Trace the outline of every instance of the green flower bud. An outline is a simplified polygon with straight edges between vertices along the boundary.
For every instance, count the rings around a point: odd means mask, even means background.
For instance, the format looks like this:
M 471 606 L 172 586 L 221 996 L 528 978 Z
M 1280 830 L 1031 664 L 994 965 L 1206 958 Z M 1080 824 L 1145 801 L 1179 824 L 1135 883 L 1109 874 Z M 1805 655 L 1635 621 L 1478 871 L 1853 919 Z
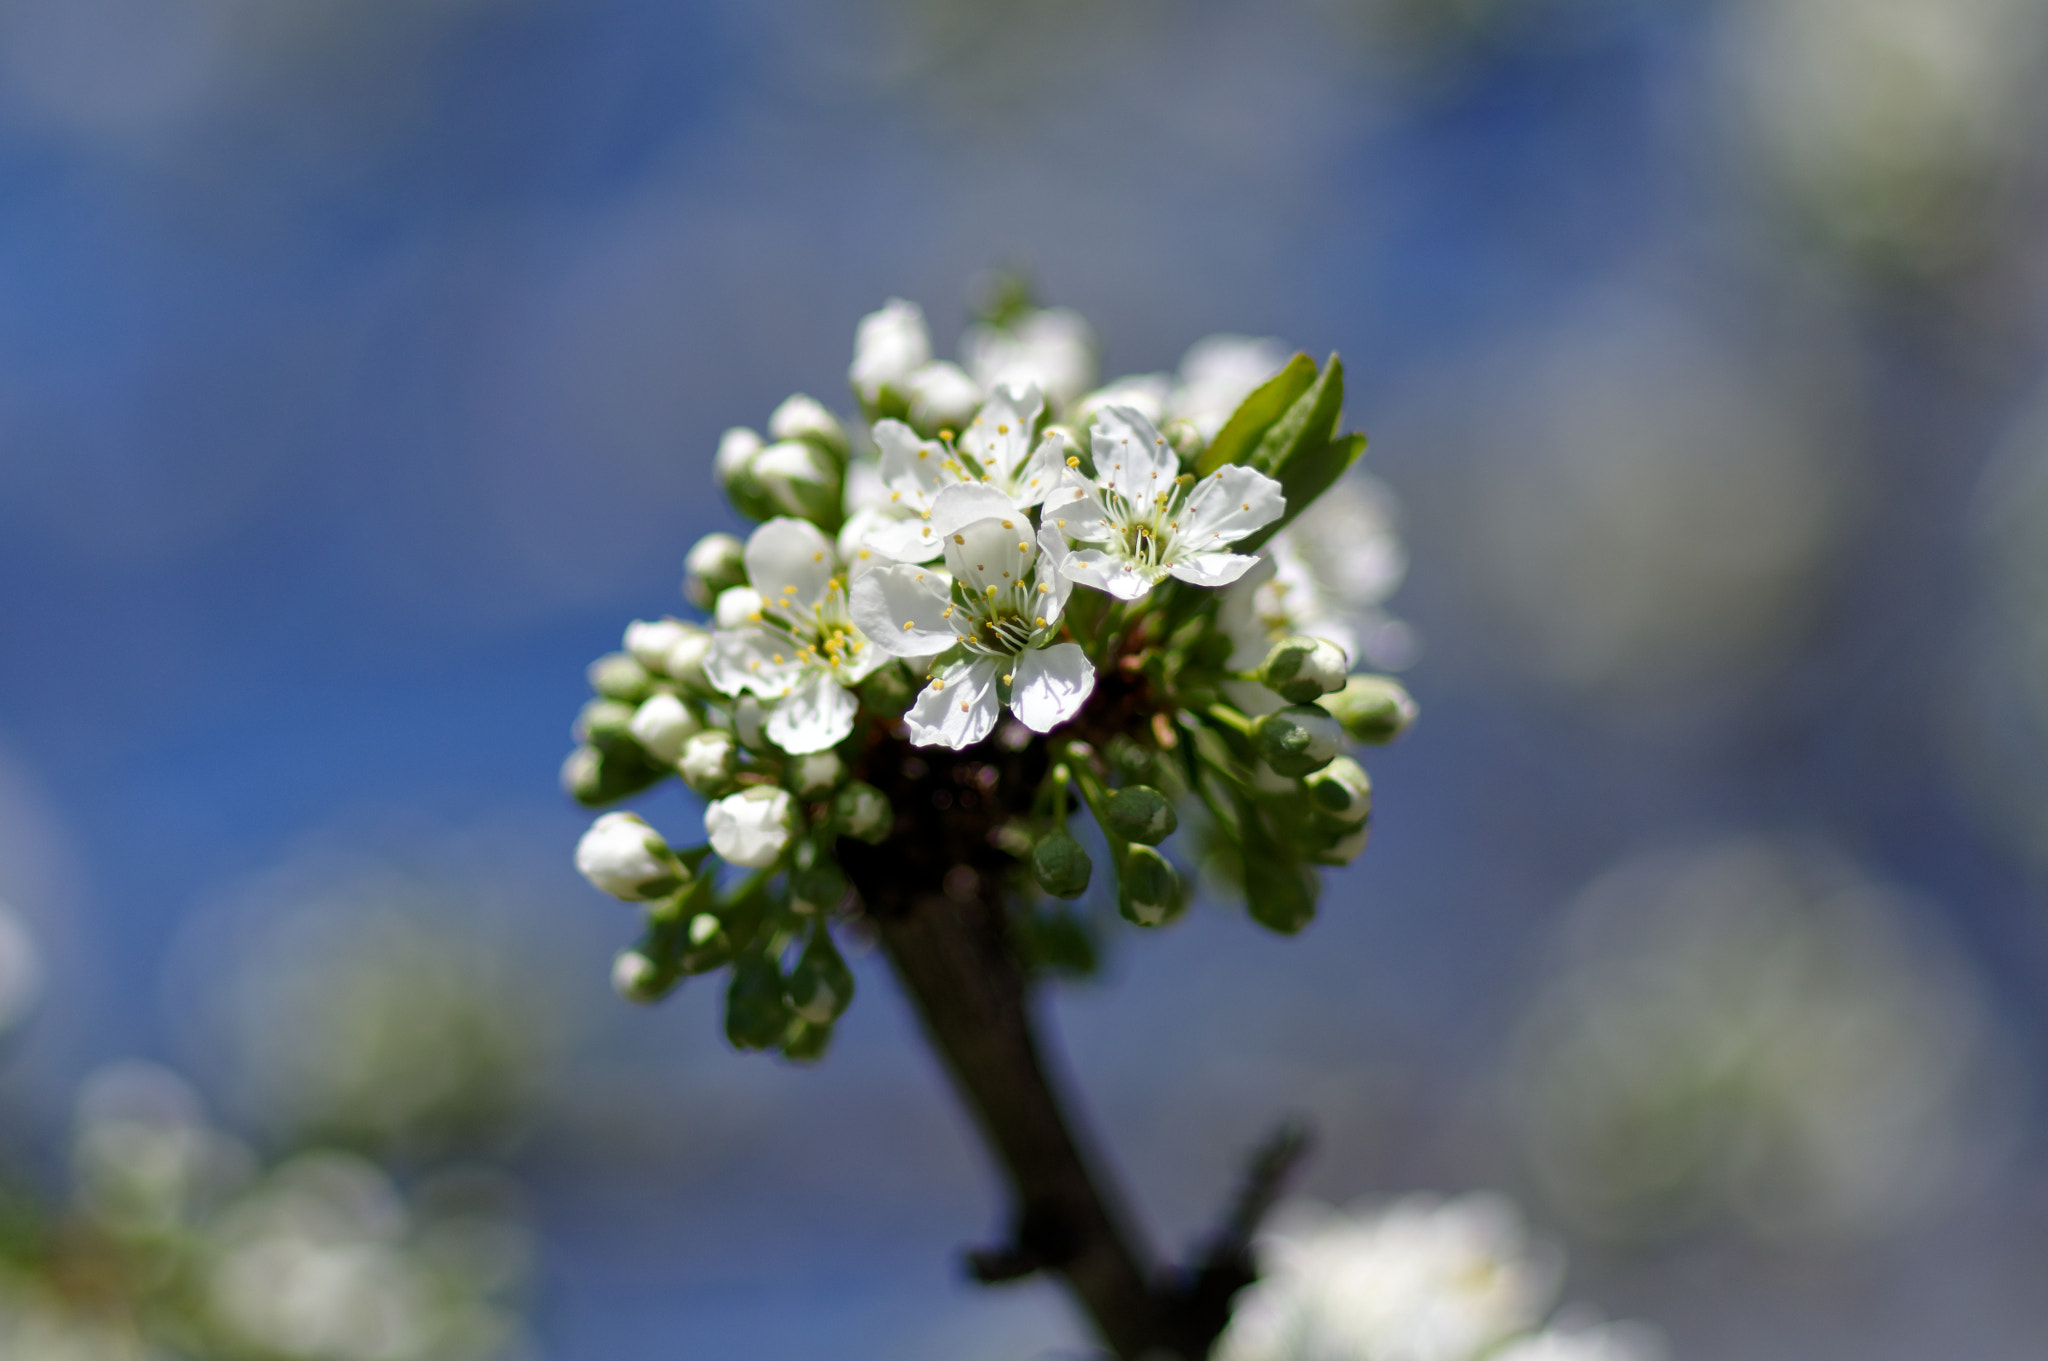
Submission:
M 877 669 L 860 684 L 859 691 L 863 704 L 872 712 L 891 721 L 899 719 L 910 704 L 915 688 L 912 680 L 902 662 L 892 661 Z
M 658 620 L 636 620 L 628 624 L 624 634 L 623 649 L 652 675 L 664 674 L 668 654 L 694 627 L 672 617 Z
M 584 806 L 595 807 L 614 802 L 646 789 L 665 777 L 667 770 L 648 763 L 635 746 L 623 745 L 611 751 L 603 751 L 593 747 L 578 747 L 565 761 L 561 770 L 561 781 L 564 792 Z
M 855 985 L 853 975 L 834 945 L 829 932 L 821 925 L 812 931 L 809 941 L 787 981 L 786 990 L 790 1007 L 800 1019 L 815 1025 L 828 1025 L 844 1013 L 852 999 Z
M 1177 815 L 1171 803 L 1156 790 L 1144 785 L 1128 785 L 1112 793 L 1105 806 L 1105 815 L 1110 833 L 1125 840 L 1147 846 L 1157 846 L 1177 829 Z
M 651 692 L 651 676 L 630 654 L 619 652 L 605 655 L 592 662 L 586 671 L 591 688 L 605 698 L 636 704 Z
M 775 441 L 801 441 L 811 444 L 840 464 L 844 463 L 849 451 L 849 441 L 844 427 L 835 415 L 815 399 L 798 393 L 785 400 L 771 415 L 768 425 L 769 438 Z
M 1249 914 L 1256 922 L 1280 934 L 1291 935 L 1298 933 L 1314 918 L 1320 882 L 1315 872 L 1282 855 L 1256 852 L 1248 846 L 1244 859 L 1245 894 Z
M 587 702 L 579 713 L 571 732 L 578 742 L 605 750 L 631 745 L 633 741 L 630 729 L 636 710 L 633 705 L 598 697 Z
M 808 800 L 816 800 L 825 797 L 844 779 L 846 772 L 844 763 L 835 752 L 827 750 L 793 758 L 789 761 L 786 774 L 789 786 L 799 797 Z
M 1351 831 L 1336 838 L 1317 851 L 1314 856 L 1316 863 L 1336 867 L 1347 865 L 1365 850 L 1369 837 L 1369 824 L 1361 824 Z
M 1377 675 L 1357 675 L 1349 678 L 1342 690 L 1323 701 L 1323 706 L 1337 717 L 1352 740 L 1375 745 L 1388 743 L 1398 737 L 1414 722 L 1419 712 L 1417 704 L 1400 683 L 1389 677 Z
M 832 818 L 841 833 L 870 844 L 877 844 L 886 839 L 894 825 L 894 810 L 886 796 L 871 784 L 855 781 L 840 789 L 832 801 Z
M 733 732 L 742 747 L 751 752 L 762 754 L 778 753 L 765 734 L 766 710 L 758 698 L 750 694 L 739 696 L 732 706 Z
M 741 426 L 726 431 L 720 442 L 714 465 L 715 476 L 735 508 L 750 519 L 765 521 L 779 513 L 774 500 L 764 488 L 754 470 L 754 464 L 764 445 L 758 434 Z
M 828 525 L 836 523 L 840 515 L 840 474 L 827 455 L 807 441 L 785 440 L 765 447 L 751 461 L 749 474 L 781 513 Z
M 755 954 L 740 959 L 733 965 L 726 995 L 725 1027 L 728 1041 L 742 1051 L 767 1049 L 778 1044 L 790 1020 L 781 973 L 775 961 L 767 956 Z
M 616 992 L 625 1000 L 641 1004 L 650 1004 L 665 998 L 680 980 L 672 971 L 663 969 L 639 949 L 629 949 L 620 952 L 615 958 L 611 981 Z
M 791 911 L 804 915 L 828 913 L 842 902 L 848 890 L 848 881 L 842 870 L 828 857 L 821 856 L 811 865 L 797 872 L 791 881 Z
M 785 1031 L 780 1047 L 783 1057 L 793 1062 L 809 1064 L 822 1060 L 829 1048 L 835 1030 L 831 1024 L 816 1024 L 800 1019 L 793 1019 Z
M 730 960 L 734 944 L 720 919 L 710 912 L 700 912 L 691 917 L 683 929 L 679 965 L 686 974 L 700 974 L 722 966 Z
M 1303 636 L 1291 636 L 1272 645 L 1258 672 L 1259 679 L 1268 688 L 1292 704 L 1304 704 L 1344 688 L 1349 662 L 1343 650 L 1327 640 Z
M 1303 778 L 1303 789 L 1318 812 L 1342 824 L 1360 824 L 1369 817 L 1372 802 L 1370 780 L 1365 770 L 1351 757 L 1339 756 L 1323 769 Z
M 719 796 L 730 788 L 737 765 L 737 745 L 731 733 L 718 729 L 709 729 L 693 735 L 682 744 L 677 761 L 677 767 L 686 785 L 696 793 L 709 797 Z
M 664 765 L 673 765 L 679 757 L 684 743 L 702 730 L 702 722 L 692 710 L 673 694 L 658 691 L 640 705 L 630 721 L 631 735 L 655 761 Z
M 688 687 L 706 690 L 712 689 L 705 672 L 705 665 L 712 648 L 712 636 L 707 632 L 697 628 L 681 639 L 666 657 L 663 668 L 670 677 Z
M 1092 875 L 1092 864 L 1084 848 L 1063 828 L 1056 828 L 1040 839 L 1032 849 L 1031 864 L 1033 875 L 1040 887 L 1053 896 L 1065 899 L 1079 898 L 1086 891 Z
M 1148 846 L 1139 845 L 1131 848 L 1124 864 L 1119 897 L 1119 909 L 1124 917 L 1139 925 L 1149 927 L 1163 925 L 1178 917 L 1185 908 L 1177 872 L 1157 851 Z
M 1254 739 L 1262 759 L 1280 776 L 1295 778 L 1305 776 L 1325 766 L 1342 750 L 1345 734 L 1337 720 L 1322 708 L 1309 704 L 1296 704 L 1261 717 L 1254 730 Z
M 685 559 L 684 595 L 700 609 L 709 611 L 720 593 L 734 586 L 746 584 L 747 576 L 744 561 L 744 543 L 735 535 L 720 532 L 703 536 L 690 550 Z

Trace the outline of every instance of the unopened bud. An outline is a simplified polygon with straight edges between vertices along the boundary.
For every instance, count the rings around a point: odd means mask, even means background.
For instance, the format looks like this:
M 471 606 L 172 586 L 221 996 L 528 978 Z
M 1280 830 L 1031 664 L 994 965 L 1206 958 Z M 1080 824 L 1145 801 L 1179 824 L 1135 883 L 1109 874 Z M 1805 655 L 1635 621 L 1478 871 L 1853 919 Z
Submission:
M 848 881 L 843 871 L 829 858 L 822 858 L 793 875 L 791 883 L 791 910 L 801 915 L 829 914 L 843 901 L 848 890 Z
M 873 712 L 893 721 L 899 718 L 910 704 L 915 688 L 902 662 L 891 661 L 879 667 L 860 684 L 859 693 L 863 703 Z
M 564 761 L 560 775 L 563 791 L 579 803 L 589 807 L 603 806 L 648 788 L 663 778 L 668 772 L 647 762 L 634 743 L 621 742 L 608 752 L 592 746 L 579 747 Z
M 611 699 L 597 698 L 589 701 L 583 706 L 572 728 L 572 735 L 580 743 L 608 750 L 631 740 L 630 726 L 636 713 L 635 706 Z
M 727 485 L 735 477 L 741 474 L 765 443 L 758 434 L 747 427 L 734 427 L 725 431 L 720 440 L 714 462 L 714 475 L 721 485 Z
M 894 809 L 885 795 L 870 783 L 855 781 L 840 789 L 832 801 L 832 818 L 842 834 L 870 844 L 878 844 L 887 838 L 894 826 Z
M 1324 639 L 1294 635 L 1272 645 L 1259 670 L 1259 679 L 1269 689 L 1290 703 L 1304 704 L 1344 688 L 1349 662 L 1344 650 Z
M 722 631 L 734 631 L 746 628 L 764 608 L 763 598 L 751 587 L 743 585 L 729 588 L 718 595 L 713 613 L 717 628 Z
M 810 939 L 787 980 L 786 993 L 791 1009 L 804 1021 L 818 1025 L 829 1024 L 843 1014 L 852 999 L 855 985 L 853 975 L 834 945 L 829 932 L 821 923 L 813 929 Z
M 780 1044 L 780 1051 L 783 1057 L 793 1062 L 807 1064 L 821 1060 L 829 1050 L 835 1028 L 830 1024 L 817 1024 L 796 1018 L 786 1029 Z
M 802 393 L 787 398 L 771 415 L 768 426 L 769 437 L 776 441 L 801 441 L 811 444 L 827 454 L 835 463 L 844 464 L 849 445 L 844 427 L 834 414 L 815 399 Z
M 1084 848 L 1063 828 L 1056 828 L 1040 839 L 1032 849 L 1031 864 L 1033 875 L 1040 887 L 1053 896 L 1065 899 L 1078 898 L 1088 889 L 1092 873 L 1092 863 Z
M 744 561 L 744 544 L 737 536 L 722 532 L 705 535 L 690 550 L 685 559 L 684 595 L 700 609 L 709 611 L 721 592 L 733 586 L 744 584 L 747 579 Z
M 883 404 L 898 405 L 908 402 L 910 376 L 931 361 L 931 339 L 921 309 L 914 303 L 891 298 L 883 308 L 862 318 L 857 328 L 849 380 L 859 400 L 870 409 Z
M 626 901 L 641 901 L 671 893 L 684 881 L 685 873 L 671 855 L 664 839 L 635 814 L 615 811 L 601 816 L 580 839 L 575 854 L 576 867 L 599 890 Z
M 773 959 L 758 954 L 745 957 L 734 964 L 727 990 L 725 1026 L 729 1042 L 742 1051 L 771 1048 L 779 1041 L 790 1020 L 780 971 Z
M 742 747 L 756 753 L 769 751 L 774 748 L 765 735 L 766 708 L 756 696 L 748 694 L 739 697 L 732 706 L 733 731 Z
M 1341 752 L 1345 738 L 1344 730 L 1333 716 L 1319 707 L 1309 704 L 1296 704 L 1262 717 L 1254 729 L 1254 739 L 1262 757 L 1273 771 L 1284 777 L 1304 777 L 1325 766 Z
M 706 834 L 715 852 L 728 863 L 747 868 L 767 868 L 776 864 L 795 836 L 795 808 L 790 794 L 778 788 L 758 786 L 715 801 L 705 811 Z
M 696 733 L 684 741 L 677 759 L 677 767 L 685 784 L 699 795 L 712 796 L 722 794 L 731 784 L 737 765 L 737 745 L 732 735 L 724 730 L 712 729 Z
M 831 792 L 844 778 L 846 773 L 844 764 L 835 752 L 828 750 L 793 758 L 788 764 L 788 779 L 791 788 L 799 797 L 808 800 L 821 799 Z
M 1171 803 L 1156 790 L 1144 785 L 1128 785 L 1112 793 L 1104 809 L 1109 831 L 1124 840 L 1154 847 L 1171 835 L 1177 829 L 1177 816 Z
M 612 986 L 624 1000 L 641 1004 L 649 1004 L 659 1001 L 672 991 L 677 980 L 674 974 L 664 970 L 652 959 L 638 949 L 629 949 L 620 952 L 615 958 L 612 974 Z
M 690 687 L 709 688 L 705 667 L 713 646 L 711 635 L 701 630 L 694 630 L 677 643 L 666 658 L 664 669 L 671 678 Z
M 732 942 L 719 918 L 708 912 L 700 912 L 690 918 L 685 927 L 679 966 L 688 974 L 699 974 L 724 965 L 731 957 Z
M 1303 929 L 1315 916 L 1319 880 L 1314 872 L 1285 856 L 1247 847 L 1244 862 L 1245 891 L 1248 913 L 1258 923 L 1280 934 L 1293 935 Z
M 1357 675 L 1349 678 L 1342 690 L 1324 700 L 1323 706 L 1338 717 L 1346 732 L 1353 740 L 1374 745 L 1384 744 L 1400 736 L 1418 717 L 1419 707 L 1403 686 L 1392 678 L 1379 675 Z
M 764 448 L 750 463 L 751 474 L 767 497 L 780 512 L 815 522 L 831 521 L 836 525 L 840 510 L 840 477 L 824 453 L 809 441 L 783 440 Z
M 646 670 L 630 654 L 619 652 L 605 655 L 592 662 L 585 673 L 592 688 L 600 695 L 610 699 L 636 704 L 650 692 L 651 679 Z
M 647 672 L 658 675 L 665 672 L 667 658 L 676 644 L 693 631 L 691 626 L 671 618 L 652 621 L 637 620 L 629 624 L 624 635 L 623 647 Z
M 1119 906 L 1122 915 L 1136 924 L 1148 927 L 1163 925 L 1179 915 L 1185 904 L 1181 897 L 1178 874 L 1160 853 L 1148 846 L 1133 846 L 1126 858 L 1120 883 Z
M 909 421 L 917 430 L 929 432 L 949 428 L 957 432 L 964 429 L 982 404 L 983 392 L 966 371 L 951 363 L 937 362 L 920 367 L 909 379 Z
M 1347 865 L 1365 850 L 1369 839 L 1369 824 L 1360 824 L 1356 829 L 1336 839 L 1317 853 L 1315 857 L 1318 863 L 1333 866 Z
M 1302 785 L 1311 803 L 1319 812 L 1341 824 L 1363 823 L 1370 815 L 1372 801 L 1371 784 L 1366 771 L 1351 757 L 1339 756 L 1322 769 L 1304 778 Z
M 655 760 L 665 765 L 673 764 L 678 760 L 684 742 L 702 730 L 702 723 L 694 712 L 676 696 L 665 692 L 653 694 L 642 703 L 632 718 L 630 728 L 632 735 Z

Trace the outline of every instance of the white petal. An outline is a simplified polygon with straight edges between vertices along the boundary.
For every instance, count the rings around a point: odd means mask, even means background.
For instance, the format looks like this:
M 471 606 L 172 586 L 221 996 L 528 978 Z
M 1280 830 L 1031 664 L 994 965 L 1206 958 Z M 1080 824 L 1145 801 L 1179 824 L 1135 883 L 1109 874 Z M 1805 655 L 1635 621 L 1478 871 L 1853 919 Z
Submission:
M 1079 644 L 1064 643 L 1048 648 L 1028 650 L 1017 659 L 1014 670 L 1011 706 L 1020 721 L 1041 734 L 1072 718 L 1081 709 L 1095 686 L 1094 667 Z
M 857 709 L 856 699 L 827 672 L 817 671 L 775 705 L 765 724 L 765 732 L 770 741 L 792 756 L 822 751 L 845 739 L 853 730 Z
M 946 479 L 942 478 L 941 466 L 948 456 L 942 444 L 935 440 L 922 440 L 903 422 L 891 419 L 878 422 L 873 432 L 880 454 L 880 471 L 883 482 L 891 490 L 911 496 L 928 496 L 936 492 Z
M 928 656 L 952 646 L 959 638 L 946 615 L 951 606 L 948 577 L 936 570 L 893 565 L 867 572 L 854 584 L 850 605 L 851 616 L 875 648 L 894 656 Z
M 985 738 L 993 730 L 1000 705 L 997 687 L 998 668 L 1009 663 L 990 658 L 980 658 L 973 661 L 957 663 L 919 694 L 905 717 L 913 745 L 923 746 L 941 744 L 959 750 Z
M 1071 451 L 1063 434 L 1055 430 L 1040 441 L 1022 468 L 1016 473 L 1012 489 L 1018 504 L 1028 507 L 1038 505 L 1048 497 L 1060 483 L 1063 474 L 1068 471 L 1066 460 Z
M 764 698 L 778 697 L 792 689 L 803 668 L 792 644 L 759 628 L 734 632 L 720 631 L 713 634 L 710 654 L 705 662 L 706 677 L 715 688 L 730 696 L 750 691 Z
M 1020 510 L 1001 517 L 977 520 L 947 535 L 943 547 L 946 562 L 954 577 L 972 594 L 980 598 L 991 586 L 1002 592 L 1025 583 L 1036 554 L 1031 523 Z
M 1100 412 L 1092 429 L 1092 451 L 1099 481 L 1134 504 L 1148 504 L 1157 495 L 1169 492 L 1179 472 L 1179 455 L 1143 415 L 1129 407 L 1110 407 Z
M 853 514 L 875 509 L 889 504 L 889 488 L 885 485 L 878 463 L 869 459 L 857 459 L 847 465 L 843 477 L 842 500 L 846 513 Z
M 848 378 L 866 401 L 872 401 L 883 386 L 903 387 L 911 373 L 930 361 L 930 340 L 922 310 L 915 304 L 901 299 L 890 299 L 883 308 L 862 318 L 857 328 L 853 359 Z
M 1255 555 L 1243 555 L 1224 552 L 1211 552 L 1183 555 L 1167 567 L 1168 572 L 1175 578 L 1198 586 L 1211 587 L 1223 586 L 1236 581 L 1259 560 Z
M 937 537 L 947 537 L 974 521 L 991 518 L 1025 519 L 1024 509 L 1001 490 L 982 483 L 955 483 L 941 490 L 933 501 L 929 524 Z
M 912 418 L 926 428 L 948 427 L 957 430 L 970 420 L 982 399 L 982 389 L 967 373 L 956 365 L 943 361 L 925 365 L 910 376 L 909 385 Z
M 1071 539 L 1082 542 L 1106 542 L 1115 536 L 1115 530 L 1094 483 L 1074 469 L 1063 469 L 1059 483 L 1045 502 L 1041 512 L 1041 523 L 1052 526 Z
M 1280 517 L 1286 506 L 1280 484 L 1266 475 L 1240 465 L 1228 465 L 1200 482 L 1191 495 L 1181 514 L 1177 541 L 1196 553 L 1229 544 Z
M 750 536 L 744 553 L 750 586 L 762 596 L 770 608 L 794 606 L 806 609 L 822 599 L 827 585 L 836 569 L 833 546 L 818 528 L 804 520 L 782 517 L 763 522 Z
M 1062 569 L 1073 554 L 1060 532 L 1049 524 L 1039 530 L 1040 557 L 1034 569 L 1035 584 L 1051 587 L 1050 591 L 1037 591 L 1038 615 L 1050 624 L 1057 620 L 1071 592 L 1072 580 Z
M 1099 550 L 1088 549 L 1076 552 L 1066 560 L 1061 573 L 1069 580 L 1101 590 L 1121 600 L 1132 600 L 1144 596 L 1159 579 L 1159 574 L 1142 572 L 1125 562 Z
M 971 456 L 998 481 L 1007 482 L 1021 469 L 1032 447 L 1033 428 L 1043 407 L 1043 399 L 1035 386 L 1026 386 L 1020 391 L 1000 387 L 956 441 L 957 447 Z

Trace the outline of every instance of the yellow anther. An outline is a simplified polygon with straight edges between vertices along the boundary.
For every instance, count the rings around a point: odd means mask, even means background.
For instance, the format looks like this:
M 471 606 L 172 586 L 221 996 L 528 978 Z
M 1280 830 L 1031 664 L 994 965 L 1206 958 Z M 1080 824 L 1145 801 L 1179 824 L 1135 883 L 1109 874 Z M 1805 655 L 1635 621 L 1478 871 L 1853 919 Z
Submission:
M 914 621 L 905 621 L 902 627 L 906 631 L 910 631 L 914 629 Z
M 1009 429 L 1008 424 L 999 424 L 997 428 L 998 434 L 1007 434 Z
M 1013 521 L 1008 520 L 1003 520 L 1001 523 L 1004 528 L 1008 529 L 1014 527 Z
M 1005 673 L 1002 679 L 1005 684 L 1009 684 L 1012 683 L 1014 678 L 1013 673 Z
M 1044 627 L 1046 623 L 1046 619 L 1042 616 L 1035 616 L 1035 625 L 1039 627 Z
M 1242 503 L 1241 509 L 1248 512 L 1250 508 L 1248 503 Z
M 969 711 L 971 705 L 966 701 L 962 701 L 960 705 L 960 711 L 964 713 Z
M 1030 547 L 1027 541 L 1020 541 L 1017 546 L 1019 552 L 1028 552 Z
M 871 551 L 864 548 L 859 551 L 858 556 L 861 560 L 865 561 L 871 557 Z
M 952 537 L 954 542 L 959 545 L 964 545 L 964 536 L 956 532 Z
M 942 618 L 946 619 L 950 619 L 954 612 L 954 607 L 950 605 L 942 612 Z
M 929 456 L 929 450 L 921 447 L 918 452 L 918 457 L 921 461 Z
M 1068 467 L 1077 469 L 1081 466 L 1078 456 L 1069 456 L 1066 461 Z
M 895 503 L 901 499 L 901 491 L 892 491 L 889 499 L 891 503 Z
M 785 659 L 782 654 L 776 653 L 773 657 L 773 662 L 779 665 L 783 663 Z
M 825 555 L 823 551 L 819 551 L 814 554 L 814 561 L 822 561 Z
M 998 587 L 991 583 L 986 589 L 986 597 L 992 600 L 998 595 Z
M 1052 589 L 1049 584 L 1041 582 L 1037 588 L 1040 594 L 1050 594 Z
M 930 688 L 936 692 L 943 691 L 945 687 L 945 682 L 941 679 L 934 679 Z

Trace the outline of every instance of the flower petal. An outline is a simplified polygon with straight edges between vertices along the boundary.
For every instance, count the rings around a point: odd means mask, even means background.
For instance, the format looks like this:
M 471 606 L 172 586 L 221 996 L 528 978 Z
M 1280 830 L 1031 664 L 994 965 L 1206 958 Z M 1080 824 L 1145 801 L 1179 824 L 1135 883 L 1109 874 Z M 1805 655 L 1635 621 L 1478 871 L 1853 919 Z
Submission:
M 1086 549 L 1074 553 L 1067 558 L 1061 570 L 1068 580 L 1103 591 L 1121 600 L 1133 600 L 1146 595 L 1162 574 L 1156 571 L 1144 572 L 1122 560 L 1096 549 Z
M 1107 542 L 1115 536 L 1115 530 L 1095 484 L 1074 469 L 1063 469 L 1059 485 L 1046 499 L 1041 514 L 1041 522 L 1055 527 L 1069 538 L 1082 542 Z
M 993 480 L 1007 484 L 1020 472 L 1032 448 L 1034 427 L 1044 405 L 1037 386 L 1028 384 L 1020 391 L 1013 388 L 998 388 L 958 439 L 955 447 L 972 457 Z
M 1062 570 L 1067 560 L 1073 555 L 1063 536 L 1056 527 L 1049 525 L 1041 528 L 1038 535 L 1040 557 L 1034 569 L 1035 586 L 1051 588 L 1036 592 L 1039 606 L 1038 616 L 1043 618 L 1048 625 L 1054 624 L 1063 611 L 1072 587 L 1072 580 Z
M 1001 517 L 976 520 L 947 535 L 943 548 L 946 562 L 954 577 L 973 595 L 982 596 L 992 587 L 1001 592 L 1025 582 L 1037 552 L 1032 542 L 1033 529 L 1028 518 L 1019 510 Z
M 714 632 L 710 652 L 705 661 L 705 676 L 721 693 L 736 695 L 749 691 L 764 698 L 776 698 L 792 690 L 803 668 L 792 643 L 760 629 Z
M 1076 643 L 1062 643 L 1049 648 L 1027 650 L 1016 660 L 1010 704 L 1020 721 L 1036 732 L 1044 733 L 1075 716 L 1089 697 L 1095 685 L 1095 669 L 1082 648 Z
M 1285 498 L 1279 482 L 1248 467 L 1230 464 L 1205 479 L 1193 490 L 1181 515 L 1177 541 L 1193 552 L 1204 552 L 1236 541 L 1280 517 L 1285 509 Z
M 1099 481 L 1134 505 L 1150 504 L 1155 496 L 1170 492 L 1179 471 L 1179 455 L 1145 416 L 1129 407 L 1111 406 L 1101 411 L 1092 428 L 1092 450 Z
M 942 490 L 934 500 L 928 523 L 938 538 L 950 536 L 966 525 L 982 519 L 997 518 L 1024 519 L 1024 509 L 999 488 L 980 483 L 955 483 Z
M 929 498 L 945 483 L 940 469 L 947 456 L 943 445 L 935 440 L 920 440 L 912 429 L 900 421 L 888 419 L 875 424 L 873 435 L 880 452 L 880 475 L 886 487 L 910 498 Z M 918 504 L 916 510 L 927 509 L 927 504 Z
M 1218 587 L 1237 581 L 1259 560 L 1256 555 L 1243 555 L 1224 552 L 1206 552 L 1180 556 L 1166 568 L 1174 578 L 1199 586 Z
M 904 717 L 914 746 L 943 745 L 959 750 L 979 742 L 993 730 L 1000 706 L 997 687 L 997 673 L 1003 663 L 991 657 L 956 663 L 920 694 Z
M 1012 489 L 1018 504 L 1027 507 L 1039 505 L 1056 488 L 1067 469 L 1066 460 L 1070 452 L 1065 435 L 1057 429 L 1047 433 L 1014 476 Z
M 948 578 L 937 570 L 893 565 L 867 572 L 854 584 L 850 604 L 851 616 L 874 647 L 894 656 L 928 656 L 952 646 L 959 639 L 947 616 L 951 607 Z
M 790 755 L 801 755 L 821 751 L 836 745 L 852 732 L 858 707 L 855 698 L 825 671 L 816 671 L 774 706 L 764 725 L 767 738 Z
M 928 521 L 920 517 L 890 518 L 862 512 L 854 518 L 859 521 L 858 540 L 860 547 L 891 561 L 911 563 L 927 562 L 939 556 L 941 540 Z M 857 551 L 848 557 L 854 574 L 858 576 L 862 570 Z M 849 528 L 856 523 L 850 519 Z
M 823 598 L 827 585 L 837 568 L 833 546 L 818 528 L 804 520 L 781 517 L 762 523 L 749 538 L 743 555 L 751 587 L 762 596 L 770 608 L 798 607 L 806 611 Z

